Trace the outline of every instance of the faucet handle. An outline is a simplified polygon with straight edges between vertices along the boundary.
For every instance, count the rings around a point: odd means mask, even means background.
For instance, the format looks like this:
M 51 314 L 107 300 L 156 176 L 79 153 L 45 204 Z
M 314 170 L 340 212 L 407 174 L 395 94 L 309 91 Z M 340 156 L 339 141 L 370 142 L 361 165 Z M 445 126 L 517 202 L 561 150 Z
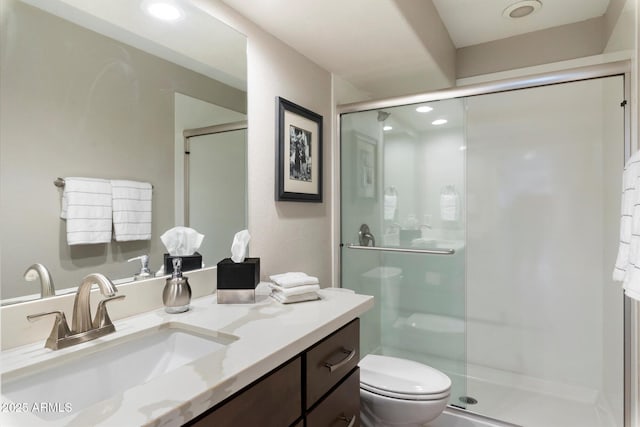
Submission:
M 99 302 L 93 322 L 93 328 L 96 329 L 108 326 L 113 325 L 107 311 L 106 304 L 111 301 L 125 298 L 125 295 L 118 295 L 110 297 L 104 299 Z
M 50 315 L 55 315 L 56 317 L 52 330 L 44 346 L 53 350 L 58 350 L 58 341 L 69 336 L 70 332 L 64 311 L 52 311 L 50 312 L 46 312 L 30 315 L 27 316 L 27 320 L 31 322 L 35 321 Z

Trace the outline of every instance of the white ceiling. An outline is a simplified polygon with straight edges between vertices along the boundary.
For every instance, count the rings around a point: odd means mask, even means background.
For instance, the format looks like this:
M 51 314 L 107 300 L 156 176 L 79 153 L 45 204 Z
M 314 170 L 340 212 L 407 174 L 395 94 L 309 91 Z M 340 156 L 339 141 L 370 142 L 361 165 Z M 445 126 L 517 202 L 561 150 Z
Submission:
M 410 93 L 416 82 L 436 67 L 431 57 L 393 2 L 388 0 L 223 0 L 228 5 L 276 37 L 324 68 L 355 84 L 362 90 L 383 93 L 388 90 L 389 94 Z M 397 76 L 393 81 L 387 81 L 386 76 Z
M 414 88 L 423 86 L 427 75 L 443 88 L 447 85 L 425 47 L 398 8 L 395 0 L 222 0 L 255 23 L 316 63 L 348 81 L 375 98 L 385 97 L 417 92 Z M 462 47 L 533 31 L 576 22 L 603 15 L 610 0 L 542 0 L 544 6 L 530 17 L 514 21 L 502 17 L 502 10 L 518 0 L 432 0 L 456 47 Z

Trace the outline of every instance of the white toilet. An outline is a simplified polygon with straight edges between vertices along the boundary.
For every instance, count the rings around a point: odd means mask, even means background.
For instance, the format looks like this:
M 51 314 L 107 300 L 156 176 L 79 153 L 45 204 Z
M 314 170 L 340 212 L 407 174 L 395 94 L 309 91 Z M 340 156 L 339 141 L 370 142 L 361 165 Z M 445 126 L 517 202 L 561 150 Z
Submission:
M 409 426 L 422 426 L 426 423 L 438 417 L 444 410 L 448 402 L 452 383 L 449 377 L 440 371 L 420 363 L 404 359 L 370 354 L 364 357 L 360 362 L 360 379 L 361 413 L 362 425 L 366 427 Z

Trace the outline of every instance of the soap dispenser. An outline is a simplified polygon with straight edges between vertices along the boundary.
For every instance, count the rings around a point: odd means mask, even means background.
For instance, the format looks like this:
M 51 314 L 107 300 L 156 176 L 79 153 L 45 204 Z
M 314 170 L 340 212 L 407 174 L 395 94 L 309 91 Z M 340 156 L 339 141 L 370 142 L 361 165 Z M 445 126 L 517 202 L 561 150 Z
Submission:
M 140 260 L 141 264 L 141 269 L 139 273 L 134 274 L 134 281 L 155 277 L 155 273 L 151 272 L 149 268 L 149 255 L 143 255 L 135 257 L 128 260 L 129 263 L 136 260 Z
M 179 256 L 173 259 L 173 272 L 171 278 L 167 278 L 163 293 L 163 301 L 166 313 L 180 313 L 189 310 L 189 305 L 191 298 L 191 289 L 187 278 L 182 275 L 182 260 Z

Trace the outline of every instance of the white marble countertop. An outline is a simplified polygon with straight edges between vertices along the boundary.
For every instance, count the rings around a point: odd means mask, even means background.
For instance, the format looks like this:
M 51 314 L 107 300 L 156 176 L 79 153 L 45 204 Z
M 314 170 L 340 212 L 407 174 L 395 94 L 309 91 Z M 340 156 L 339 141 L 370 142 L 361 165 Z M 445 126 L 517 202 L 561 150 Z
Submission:
M 288 360 L 366 311 L 373 306 L 373 298 L 329 288 L 319 291 L 321 300 L 285 305 L 276 302 L 265 295 L 259 295 L 256 304 L 229 305 L 217 304 L 215 294 L 193 300 L 189 312 L 170 315 L 160 309 L 115 321 L 116 332 L 93 341 L 57 351 L 45 350 L 43 341 L 3 351 L 0 356 L 2 374 L 40 362 L 50 362 L 81 349 L 89 348 L 166 322 L 177 322 L 233 335 L 239 338 L 222 350 L 189 363 L 139 386 L 134 387 L 80 411 L 72 411 L 57 420 L 46 421 L 32 413 L 18 413 L 6 404 L 11 403 L 2 395 L 0 417 L 0 425 L 5 426 L 126 426 L 148 425 L 153 426 L 178 426 L 200 414 Z

